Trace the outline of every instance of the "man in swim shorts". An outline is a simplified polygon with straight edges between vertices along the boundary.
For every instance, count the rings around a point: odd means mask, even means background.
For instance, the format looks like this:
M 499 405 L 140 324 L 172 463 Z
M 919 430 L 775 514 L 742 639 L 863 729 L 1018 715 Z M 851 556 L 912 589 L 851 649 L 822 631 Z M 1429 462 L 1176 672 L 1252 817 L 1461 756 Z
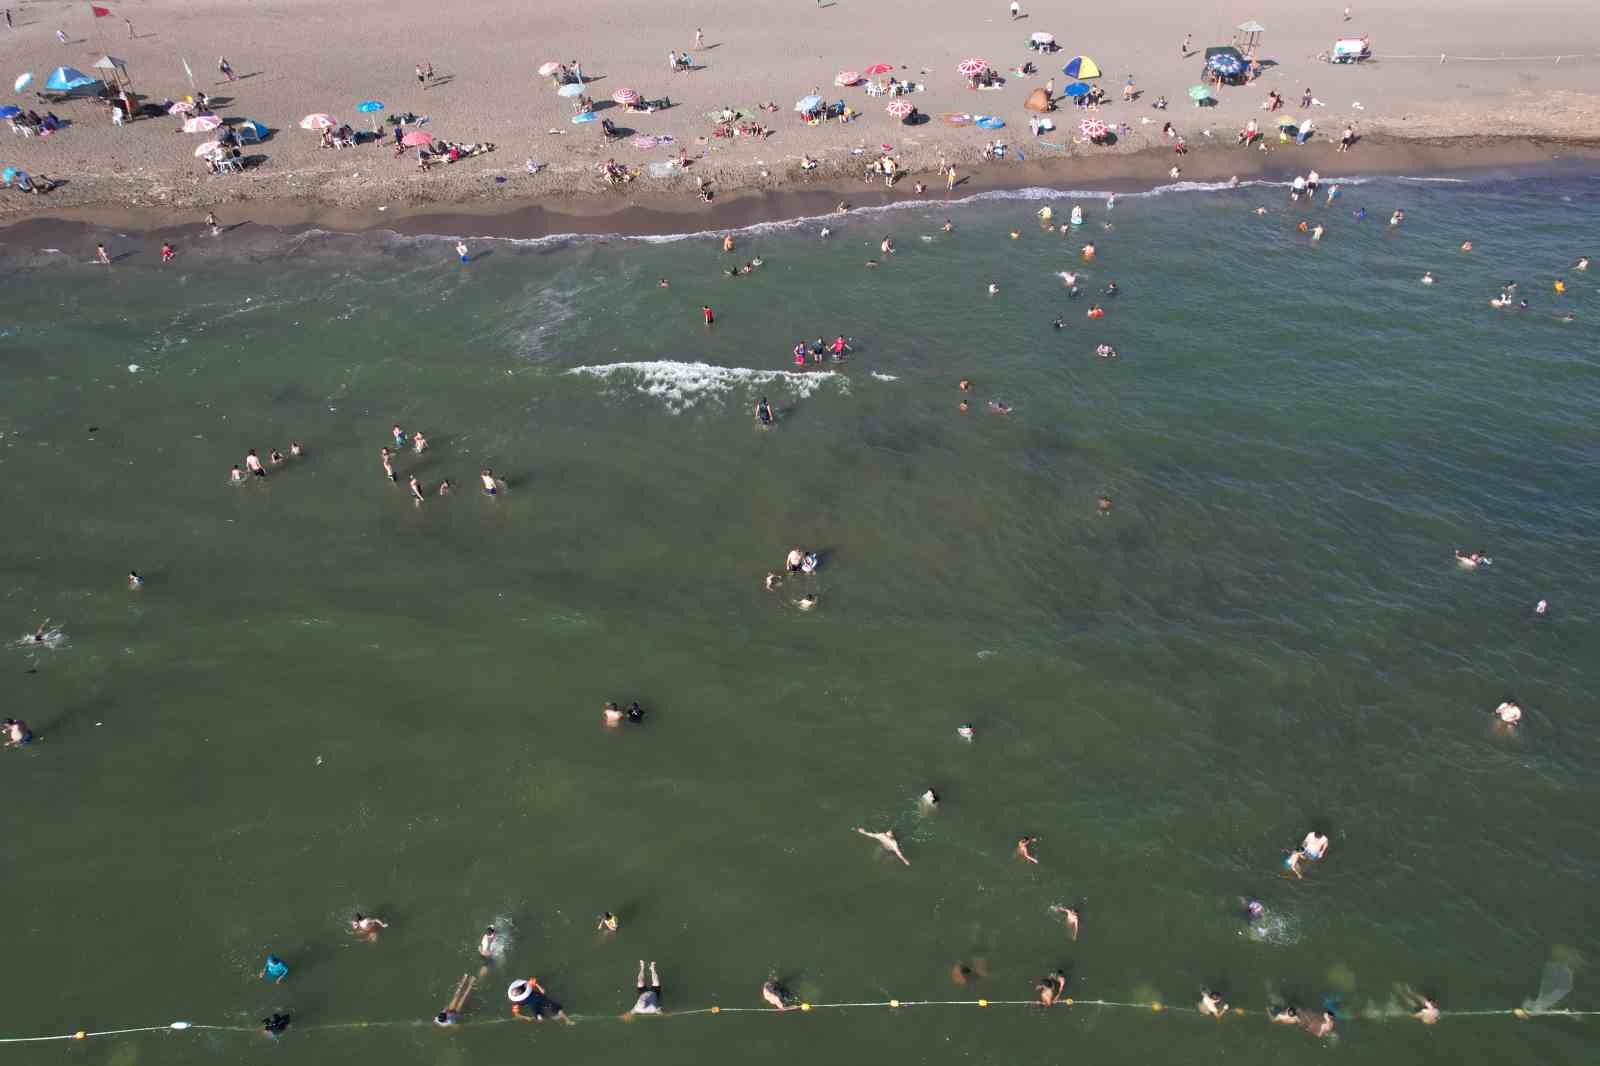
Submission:
M 487 496 L 496 496 L 498 491 L 497 483 L 490 468 L 483 468 L 480 472 L 480 478 L 482 485 L 483 494 Z
M 662 988 L 655 961 L 649 963 L 649 984 L 646 983 L 645 961 L 641 959 L 636 980 L 637 999 L 629 1014 L 646 1015 L 662 1013 L 660 1003 Z

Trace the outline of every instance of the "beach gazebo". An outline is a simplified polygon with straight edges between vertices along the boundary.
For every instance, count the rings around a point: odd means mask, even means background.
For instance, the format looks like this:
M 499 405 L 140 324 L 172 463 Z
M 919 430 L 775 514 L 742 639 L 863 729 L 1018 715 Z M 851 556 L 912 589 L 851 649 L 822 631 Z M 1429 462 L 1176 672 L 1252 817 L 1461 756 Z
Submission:
M 120 58 L 107 55 L 103 55 L 92 65 L 92 69 L 96 70 L 101 81 L 112 87 L 121 90 L 127 89 L 131 83 L 126 61 Z
M 1236 27 L 1237 33 L 1236 39 L 1237 45 L 1245 54 L 1254 56 L 1259 45 L 1260 37 L 1265 31 L 1265 27 L 1255 20 L 1251 19 L 1240 24 Z

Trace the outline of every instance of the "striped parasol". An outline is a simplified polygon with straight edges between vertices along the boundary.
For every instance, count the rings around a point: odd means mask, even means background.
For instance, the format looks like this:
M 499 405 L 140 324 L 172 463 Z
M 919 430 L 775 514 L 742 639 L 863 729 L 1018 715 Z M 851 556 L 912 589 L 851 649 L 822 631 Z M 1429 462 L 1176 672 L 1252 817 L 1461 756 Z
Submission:
M 852 86 L 861 80 L 861 72 L 853 71 L 842 71 L 837 74 L 835 80 L 836 85 L 845 87 Z
M 1090 118 L 1080 121 L 1080 131 L 1086 138 L 1096 139 L 1105 135 L 1109 131 L 1107 126 L 1102 120 Z
M 913 105 L 907 101 L 893 101 L 885 107 L 886 112 L 893 117 L 902 120 L 910 116 L 915 109 Z
M 986 59 L 980 58 L 971 58 L 958 65 L 958 72 L 965 77 L 974 77 L 982 73 L 990 67 Z
M 615 103 L 626 106 L 639 103 L 642 98 L 638 92 L 630 88 L 621 88 L 612 94 L 612 98 Z

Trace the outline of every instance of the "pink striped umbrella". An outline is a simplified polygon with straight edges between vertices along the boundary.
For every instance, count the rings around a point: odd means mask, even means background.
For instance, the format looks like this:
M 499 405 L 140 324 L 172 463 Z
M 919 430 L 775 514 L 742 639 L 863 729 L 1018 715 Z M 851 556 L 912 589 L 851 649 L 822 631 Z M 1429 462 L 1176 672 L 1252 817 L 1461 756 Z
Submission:
M 885 109 L 888 114 L 897 119 L 905 119 L 915 110 L 914 106 L 910 103 L 906 101 L 894 101 L 887 105 Z
M 195 110 L 195 105 L 191 102 L 186 100 L 177 102 L 172 105 L 167 109 L 167 113 L 171 115 L 186 114 Z
M 1107 124 L 1097 119 L 1085 119 L 1080 122 L 1080 132 L 1086 137 L 1092 139 L 1104 136 L 1108 131 Z
M 866 76 L 871 77 L 892 72 L 895 68 L 889 64 L 878 63 L 867 67 L 862 73 Z
M 187 133 L 208 132 L 215 129 L 221 125 L 221 120 L 215 114 L 203 114 L 184 120 L 183 131 Z
M 195 157 L 203 157 L 220 150 L 222 146 L 217 140 L 212 140 L 203 143 L 197 146 L 194 153 Z
M 300 127 L 307 130 L 317 130 L 334 127 L 338 125 L 337 121 L 329 115 L 324 113 L 316 113 L 305 116 L 299 123 Z
M 841 86 L 852 86 L 861 80 L 861 74 L 856 71 L 841 71 L 836 75 L 835 84 Z
M 638 92 L 630 88 L 621 88 L 612 94 L 612 99 L 615 103 L 626 106 L 639 103 L 642 98 Z
M 401 142 L 404 147 L 416 147 L 431 144 L 434 139 L 431 134 L 420 130 L 415 130 L 404 135 Z
M 965 77 L 974 77 L 982 73 L 990 67 L 986 59 L 980 58 L 971 58 L 958 65 L 958 72 Z

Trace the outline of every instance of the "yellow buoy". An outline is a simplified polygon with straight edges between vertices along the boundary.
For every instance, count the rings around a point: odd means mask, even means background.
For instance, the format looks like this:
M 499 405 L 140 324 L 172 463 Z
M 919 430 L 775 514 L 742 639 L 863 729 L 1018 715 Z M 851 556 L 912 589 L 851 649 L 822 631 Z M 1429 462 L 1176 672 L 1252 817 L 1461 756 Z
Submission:
M 720 1006 L 712 1006 L 709 1011 L 714 1014 L 720 1014 Z
M 898 1008 L 900 1005 L 900 1001 L 897 999 L 893 999 L 889 1002 L 890 1008 Z
M 86 1031 L 79 1030 L 73 1034 L 73 1039 L 78 1040 L 86 1039 Z
M 800 1009 L 804 1012 L 808 1012 L 812 1009 L 812 1005 L 806 1002 L 802 1002 L 800 1005 Z
M 980 1008 L 985 1008 L 989 1005 L 987 999 L 980 999 L 977 1003 Z
M 1161 1012 L 1164 1008 L 1160 1002 L 1151 1002 L 1151 1008 L 1153 1012 Z
M 1067 1006 L 1072 1006 L 1074 1003 L 1074 999 L 1070 997 L 1066 997 L 1063 1001 Z

